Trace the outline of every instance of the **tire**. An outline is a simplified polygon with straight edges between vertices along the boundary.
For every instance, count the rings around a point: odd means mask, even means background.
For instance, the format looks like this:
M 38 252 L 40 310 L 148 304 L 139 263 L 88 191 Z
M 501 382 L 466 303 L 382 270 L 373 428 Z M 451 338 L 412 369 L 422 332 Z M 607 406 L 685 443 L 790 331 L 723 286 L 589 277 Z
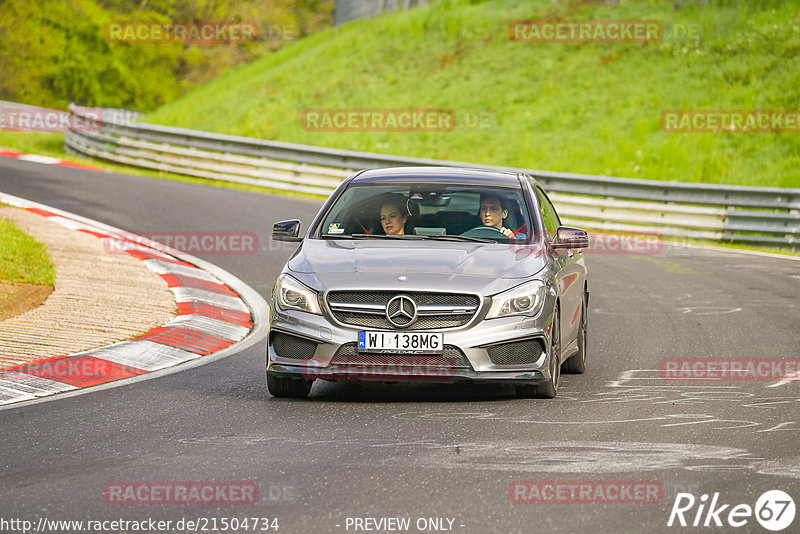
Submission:
M 561 347 L 559 309 L 555 306 L 553 314 L 553 318 L 550 350 L 548 355 L 549 361 L 550 379 L 544 383 L 529 385 L 519 385 L 515 386 L 516 393 L 517 397 L 524 398 L 546 398 L 551 399 L 556 396 L 560 378 L 560 365 L 559 363 Z
M 571 374 L 583 374 L 586 369 L 587 326 L 588 314 L 588 296 L 585 292 L 582 300 L 581 321 L 578 336 L 578 352 L 565 361 L 563 367 L 563 372 Z
M 314 380 L 308 380 L 296 378 L 284 377 L 279 377 L 267 372 L 267 384 L 269 392 L 273 397 L 296 398 L 306 398 L 311 389 Z

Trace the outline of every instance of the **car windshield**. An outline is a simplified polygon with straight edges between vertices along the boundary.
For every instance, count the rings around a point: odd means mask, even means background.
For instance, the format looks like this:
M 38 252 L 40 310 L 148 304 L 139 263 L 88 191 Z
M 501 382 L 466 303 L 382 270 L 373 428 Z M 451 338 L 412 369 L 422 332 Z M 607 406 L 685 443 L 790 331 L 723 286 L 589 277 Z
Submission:
M 318 234 L 323 238 L 378 239 L 399 239 L 492 242 L 526 241 L 530 235 L 534 235 L 530 216 L 521 189 L 498 186 L 395 184 L 356 183 L 347 188 L 326 213 Z

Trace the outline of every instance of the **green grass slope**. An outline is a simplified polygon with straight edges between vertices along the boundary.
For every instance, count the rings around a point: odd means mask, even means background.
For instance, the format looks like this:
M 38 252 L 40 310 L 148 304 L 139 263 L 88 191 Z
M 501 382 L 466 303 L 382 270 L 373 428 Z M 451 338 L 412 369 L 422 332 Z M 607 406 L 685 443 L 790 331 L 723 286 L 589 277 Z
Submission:
M 215 79 L 151 114 L 147 120 L 155 123 L 284 141 L 356 150 L 550 170 L 664 180 L 800 187 L 800 133 L 667 133 L 660 128 L 662 109 L 800 109 L 800 1 L 736 0 L 628 1 L 615 4 L 542 0 L 440 0 L 432 5 L 406 12 L 359 21 L 324 31 Z M 513 42 L 509 37 L 509 22 L 517 19 L 656 19 L 665 22 L 665 39 L 656 43 L 549 43 Z M 459 126 L 447 132 L 308 132 L 301 123 L 302 111 L 311 108 L 430 108 L 454 109 Z M 673 37 L 672 28 L 688 24 L 699 25 L 701 35 L 695 38 Z M 465 124 L 466 117 L 481 117 L 480 126 Z

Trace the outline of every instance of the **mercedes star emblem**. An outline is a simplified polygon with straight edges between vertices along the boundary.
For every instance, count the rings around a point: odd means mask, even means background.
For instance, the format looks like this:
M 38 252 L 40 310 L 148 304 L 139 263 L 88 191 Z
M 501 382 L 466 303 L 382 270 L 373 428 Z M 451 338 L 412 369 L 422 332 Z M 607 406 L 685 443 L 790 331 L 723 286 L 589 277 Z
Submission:
M 389 322 L 397 328 L 404 328 L 409 326 L 417 320 L 417 307 L 412 298 L 406 295 L 398 295 L 389 300 L 386 306 L 386 316 Z

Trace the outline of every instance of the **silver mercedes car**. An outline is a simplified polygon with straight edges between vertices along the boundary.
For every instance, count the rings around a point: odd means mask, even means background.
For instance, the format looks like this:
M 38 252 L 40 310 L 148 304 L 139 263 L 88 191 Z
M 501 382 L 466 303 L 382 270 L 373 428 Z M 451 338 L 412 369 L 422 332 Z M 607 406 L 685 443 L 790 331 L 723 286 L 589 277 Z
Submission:
M 582 249 L 588 246 L 587 231 L 562 225 L 554 207 L 536 180 L 526 174 L 442 167 L 365 170 L 348 177 L 324 204 L 303 238 L 299 219 L 275 223 L 272 239 L 301 242 L 278 276 L 271 298 L 266 374 L 269 392 L 276 397 L 307 397 L 315 380 L 428 381 L 513 384 L 518 397 L 555 397 L 561 372 L 583 373 L 586 365 L 588 282 Z

